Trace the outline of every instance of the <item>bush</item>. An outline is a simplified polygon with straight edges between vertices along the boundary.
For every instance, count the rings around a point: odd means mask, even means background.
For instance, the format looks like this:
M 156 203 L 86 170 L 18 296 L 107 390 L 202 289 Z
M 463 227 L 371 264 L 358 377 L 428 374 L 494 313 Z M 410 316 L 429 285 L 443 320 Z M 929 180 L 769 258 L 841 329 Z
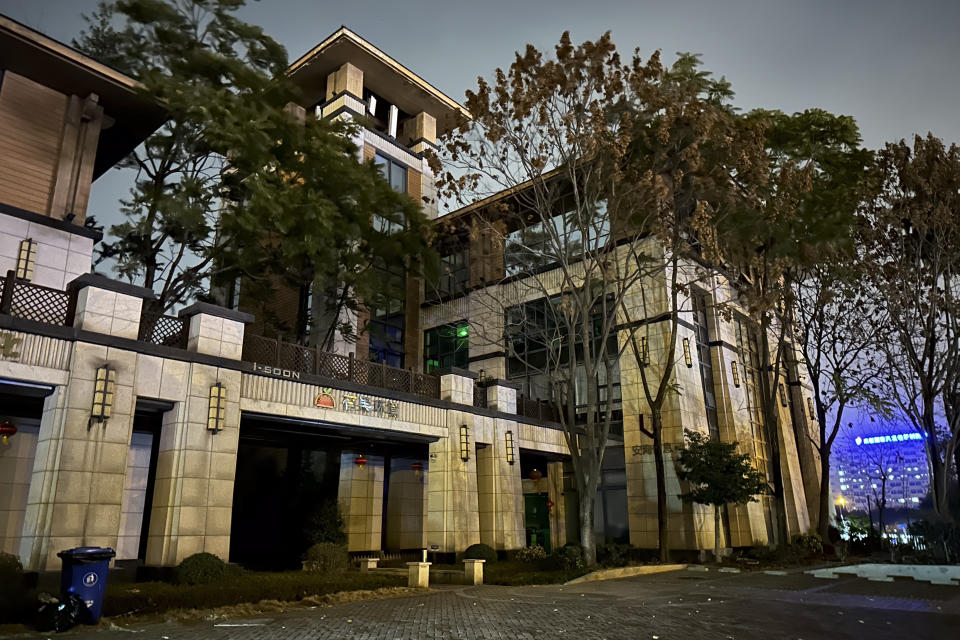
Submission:
M 0 623 L 20 622 L 27 607 L 27 591 L 24 585 L 22 565 L 16 555 L 0 552 Z
M 562 570 L 571 570 L 584 568 L 585 564 L 581 547 L 577 544 L 573 543 L 569 543 L 554 552 L 553 558 L 557 566 Z
M 514 559 L 520 562 L 527 563 L 532 563 L 541 561 L 547 559 L 547 554 L 543 547 L 538 545 L 517 550 L 514 554 Z
M 931 521 L 921 520 L 910 525 L 909 533 L 915 537 L 918 549 L 939 563 L 955 563 L 960 562 L 960 524 L 944 521 Z
M 486 561 L 486 564 L 491 564 L 496 562 L 498 558 L 497 553 L 493 548 L 485 544 L 480 543 L 469 546 L 463 554 L 463 559 L 481 559 Z
M 622 567 L 627 565 L 630 561 L 631 549 L 631 545 L 627 544 L 609 543 L 597 546 L 597 561 L 601 566 L 608 567 Z
M 305 533 L 308 544 L 313 545 L 320 543 L 331 543 L 339 545 L 345 544 L 347 540 L 343 518 L 336 500 L 325 500 L 316 506 L 313 513 L 306 519 Z
M 258 602 L 267 599 L 291 602 L 338 592 L 406 586 L 406 576 L 353 572 L 330 575 L 295 571 L 280 573 L 247 573 L 230 577 L 216 584 L 179 586 L 158 582 L 148 582 L 132 584 L 108 584 L 104 605 L 104 615 L 115 616 L 132 613 L 143 614 L 155 614 L 174 609 L 208 608 Z
M 809 555 L 822 555 L 824 550 L 823 542 L 818 534 L 798 534 L 793 537 L 791 544 L 800 550 L 805 552 Z
M 203 585 L 218 582 L 227 577 L 238 574 L 238 570 L 230 567 L 215 555 L 205 552 L 201 552 L 192 555 L 185 559 L 173 570 L 173 583 L 180 585 Z
M 304 569 L 311 572 L 341 572 L 349 568 L 349 555 L 346 546 L 327 542 L 320 542 L 310 547 L 304 555 Z

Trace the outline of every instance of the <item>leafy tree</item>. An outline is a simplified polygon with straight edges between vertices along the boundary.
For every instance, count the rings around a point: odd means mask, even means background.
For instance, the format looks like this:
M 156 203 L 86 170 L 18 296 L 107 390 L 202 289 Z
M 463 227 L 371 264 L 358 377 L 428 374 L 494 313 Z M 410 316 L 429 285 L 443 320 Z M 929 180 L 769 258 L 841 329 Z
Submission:
M 894 401 L 899 413 L 922 435 L 930 467 L 934 509 L 939 517 L 949 517 L 948 491 L 960 435 L 960 245 L 960 147 L 946 144 L 930 134 L 915 138 L 912 146 L 903 141 L 888 144 L 878 154 L 876 170 L 877 190 L 865 208 L 866 252 L 871 268 L 871 289 L 875 296 L 874 304 L 883 309 L 888 331 L 877 342 L 885 357 L 886 395 Z
M 858 129 L 852 117 L 836 116 L 821 110 L 810 110 L 791 115 L 768 111 L 755 111 L 743 117 L 757 124 L 764 133 L 767 161 L 762 165 L 766 175 L 752 174 L 749 180 L 737 180 L 741 188 L 742 206 L 723 219 L 716 229 L 716 243 L 708 249 L 716 264 L 728 265 L 741 302 L 758 322 L 759 373 L 757 380 L 760 409 L 769 447 L 769 466 L 775 503 L 776 545 L 789 543 L 779 441 L 780 423 L 777 394 L 788 355 L 793 317 L 792 286 L 805 270 L 837 259 L 838 251 L 850 245 L 858 200 L 857 182 L 869 160 L 869 153 L 861 149 Z
M 720 507 L 729 504 L 744 504 L 757 501 L 756 496 L 769 490 L 766 475 L 752 467 L 749 454 L 736 453 L 739 446 L 737 442 L 725 443 L 701 433 L 687 430 L 686 435 L 687 443 L 678 456 L 678 478 L 689 482 L 690 490 L 681 496 L 685 501 L 714 506 L 715 545 L 714 559 L 720 561 Z

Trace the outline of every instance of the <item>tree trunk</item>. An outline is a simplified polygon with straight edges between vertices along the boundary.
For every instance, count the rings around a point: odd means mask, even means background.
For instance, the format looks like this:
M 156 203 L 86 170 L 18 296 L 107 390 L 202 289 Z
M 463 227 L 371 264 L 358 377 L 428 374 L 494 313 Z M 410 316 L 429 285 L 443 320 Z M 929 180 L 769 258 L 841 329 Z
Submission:
M 714 559 L 717 564 L 721 563 L 720 548 L 720 528 L 721 524 L 720 511 L 720 505 L 715 504 L 714 507 L 715 540 L 714 551 Z
M 584 491 L 579 497 L 579 505 L 581 546 L 583 553 L 584 561 L 587 567 L 593 567 L 596 563 L 596 549 L 594 525 L 594 512 L 596 497 L 596 492 Z
M 665 463 L 662 436 L 662 422 L 659 413 L 655 412 L 652 418 L 653 445 L 657 491 L 658 541 L 660 563 L 666 563 L 670 561 L 670 557 L 667 502 L 665 476 Z
M 763 427 L 767 433 L 770 457 L 768 467 L 773 486 L 774 502 L 773 516 L 775 524 L 776 546 L 781 547 L 789 543 L 786 512 L 786 504 L 781 463 L 781 454 L 779 438 L 780 433 L 776 394 L 774 381 L 770 379 L 771 373 L 780 370 L 780 345 L 777 346 L 777 356 L 772 362 L 769 335 L 770 320 L 768 312 L 761 315 L 760 330 L 760 360 L 761 368 L 758 376 L 760 383 L 760 394 L 762 405 Z
M 818 524 L 818 532 L 824 542 L 828 541 L 829 535 L 831 503 L 830 480 L 830 464 L 829 455 L 825 456 L 821 454 L 821 459 L 820 463 L 821 471 L 821 478 L 819 495 Z

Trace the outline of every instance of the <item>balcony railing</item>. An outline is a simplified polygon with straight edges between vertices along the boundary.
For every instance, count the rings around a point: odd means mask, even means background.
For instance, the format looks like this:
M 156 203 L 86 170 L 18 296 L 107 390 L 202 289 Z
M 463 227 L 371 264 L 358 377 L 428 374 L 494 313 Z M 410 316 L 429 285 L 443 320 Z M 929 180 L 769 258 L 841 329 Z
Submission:
M 532 399 L 519 395 L 517 398 L 517 414 L 526 417 L 545 421 L 560 422 L 560 417 L 554 405 L 548 402 L 537 399 Z
M 487 408 L 488 405 L 487 400 L 487 390 L 486 386 L 477 383 L 474 384 L 473 397 L 473 406 L 477 408 Z
M 67 325 L 70 306 L 70 296 L 67 292 L 52 288 L 33 284 L 23 280 L 17 279 L 14 271 L 8 271 L 7 276 L 0 281 L 0 313 L 39 322 L 61 326 Z
M 440 398 L 440 381 L 438 377 L 361 360 L 353 357 L 330 353 L 311 347 L 258 336 L 244 336 L 243 360 L 282 369 L 318 375 L 334 379 L 433 398 Z
M 177 317 L 164 315 L 157 313 L 142 312 L 138 336 L 139 341 L 159 345 L 183 348 L 187 348 L 188 325 L 185 320 Z

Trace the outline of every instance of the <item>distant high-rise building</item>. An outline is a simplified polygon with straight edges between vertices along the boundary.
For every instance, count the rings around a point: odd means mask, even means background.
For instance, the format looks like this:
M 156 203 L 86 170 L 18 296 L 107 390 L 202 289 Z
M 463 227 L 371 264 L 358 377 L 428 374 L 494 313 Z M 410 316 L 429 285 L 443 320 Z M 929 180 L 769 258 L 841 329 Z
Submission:
M 872 428 L 860 428 L 852 430 L 836 440 L 832 454 L 831 490 L 835 504 L 842 503 L 848 511 L 860 510 L 865 511 L 880 500 L 882 493 L 882 481 L 886 476 L 886 507 L 891 508 L 916 508 L 929 491 L 929 474 L 922 435 L 907 428 L 887 428 L 882 429 Z

